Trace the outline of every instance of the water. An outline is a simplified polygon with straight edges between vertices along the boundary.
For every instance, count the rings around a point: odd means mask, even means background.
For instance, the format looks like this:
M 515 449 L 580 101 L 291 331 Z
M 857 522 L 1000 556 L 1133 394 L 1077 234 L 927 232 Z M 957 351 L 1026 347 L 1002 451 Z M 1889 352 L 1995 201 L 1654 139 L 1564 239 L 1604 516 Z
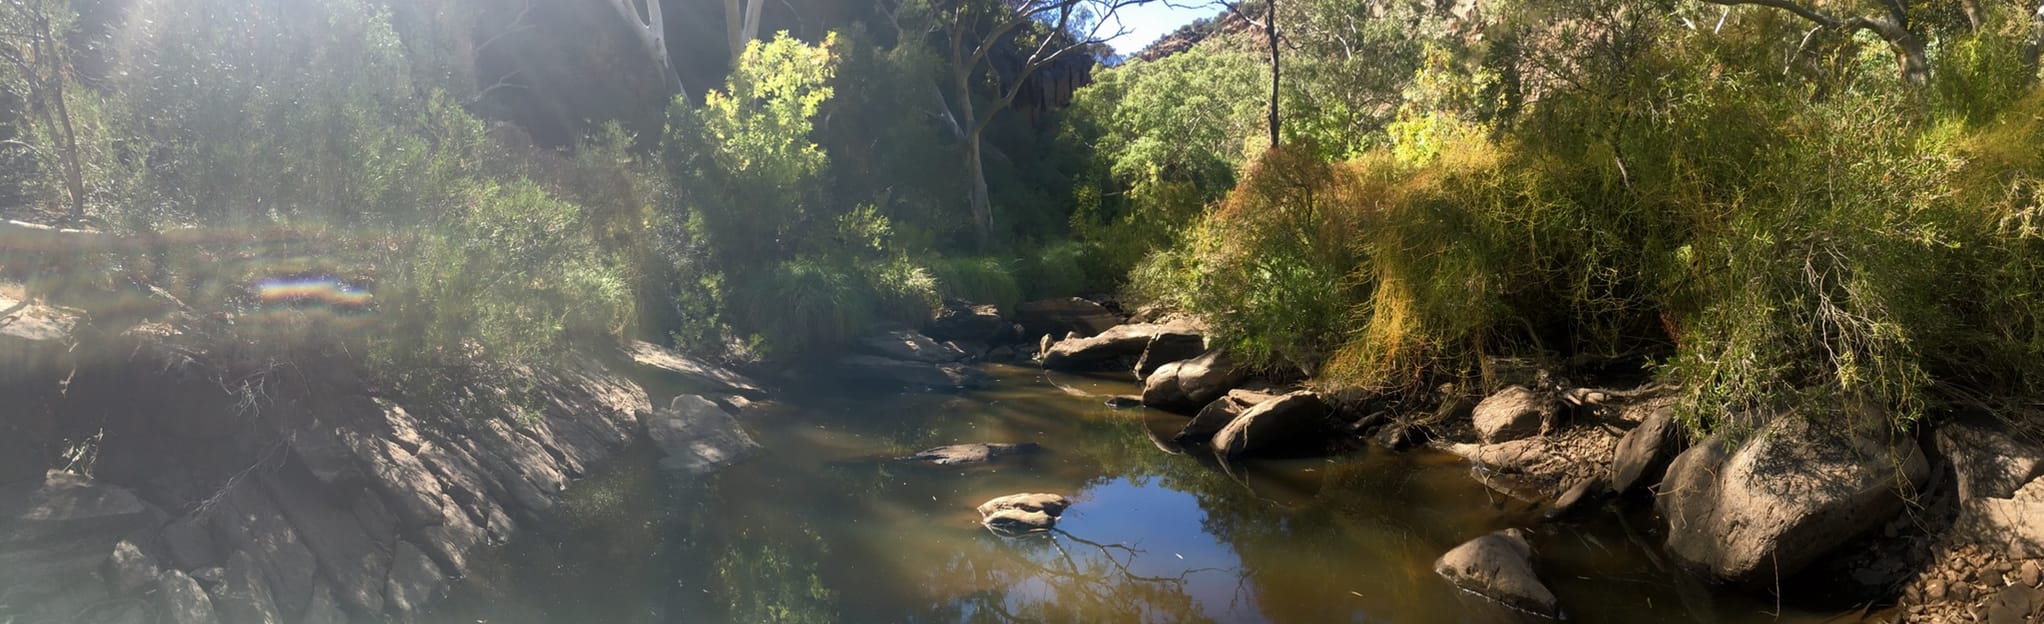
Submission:
M 1650 519 L 1606 517 L 1581 525 L 1542 525 L 1534 511 L 1487 492 L 1451 456 L 1366 449 L 1331 459 L 1268 461 L 1225 467 L 1198 452 L 1174 455 L 1153 441 L 1182 427 L 1184 417 L 1102 405 L 1099 395 L 1134 392 L 1132 383 L 1065 377 L 1050 379 L 1034 369 L 993 366 L 994 387 L 963 396 L 881 393 L 841 387 L 803 396 L 792 390 L 773 408 L 742 419 L 768 453 L 698 483 L 676 483 L 653 468 L 653 452 L 639 448 L 604 473 L 575 486 L 560 509 L 558 526 L 536 530 L 485 556 L 427 621 L 457 623 L 615 622 L 1360 622 L 1477 623 L 1539 621 L 1455 590 L 1431 571 L 1432 560 L 1462 541 L 1502 527 L 1533 527 L 1539 570 L 1574 622 L 1825 621 L 1819 616 L 1708 589 L 1657 564 Z M 1076 500 L 1052 534 L 1004 539 L 977 527 L 974 507 L 991 497 L 1020 492 L 1059 492 Z M 888 460 L 927 447 L 956 443 L 1038 441 L 1048 452 L 974 467 L 926 467 Z

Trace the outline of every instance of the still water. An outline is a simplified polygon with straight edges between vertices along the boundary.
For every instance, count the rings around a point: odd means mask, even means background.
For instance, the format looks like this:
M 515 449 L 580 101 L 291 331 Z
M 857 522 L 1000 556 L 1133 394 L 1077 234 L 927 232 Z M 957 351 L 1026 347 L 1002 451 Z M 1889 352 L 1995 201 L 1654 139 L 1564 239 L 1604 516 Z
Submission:
M 1020 367 L 989 366 L 997 381 L 988 389 L 957 397 L 841 388 L 807 395 L 791 392 L 741 419 L 766 453 L 699 482 L 678 482 L 654 469 L 652 453 L 644 448 L 570 490 L 555 526 L 534 529 L 485 557 L 427 621 L 448 623 L 887 622 L 1357 622 L 1476 623 L 1540 621 L 1457 591 L 1431 572 L 1433 559 L 1464 540 L 1505 527 L 1532 527 L 1539 571 L 1576 622 L 1819 622 L 1827 618 L 1703 587 L 1665 569 L 1651 549 L 1651 518 L 1607 515 L 1583 524 L 1541 524 L 1535 511 L 1486 491 L 1451 456 L 1363 449 L 1337 457 L 1223 466 L 1201 453 L 1173 454 L 1152 440 L 1173 434 L 1186 419 L 1161 412 L 1106 407 L 1099 396 L 1139 391 L 1131 382 L 1058 376 Z M 1076 501 L 1053 533 L 1007 540 L 978 527 L 974 507 L 991 497 L 1020 492 L 1060 492 Z M 928 467 L 889 460 L 924 448 L 957 442 L 1040 442 L 1047 452 L 970 467 Z M 658 404 L 682 389 L 648 386 Z

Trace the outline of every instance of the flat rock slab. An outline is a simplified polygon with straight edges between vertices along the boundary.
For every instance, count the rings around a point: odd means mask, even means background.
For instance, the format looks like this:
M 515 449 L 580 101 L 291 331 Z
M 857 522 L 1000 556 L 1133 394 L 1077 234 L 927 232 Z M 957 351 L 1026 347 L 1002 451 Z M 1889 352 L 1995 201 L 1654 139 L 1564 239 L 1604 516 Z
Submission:
M 723 394 L 731 394 L 753 399 L 765 398 L 767 393 L 756 383 L 743 375 L 702 361 L 672 349 L 644 341 L 634 341 L 625 347 L 627 357 L 637 364 L 680 376 L 700 386 L 706 391 Z
M 924 450 L 902 459 L 942 466 L 986 463 L 1000 457 L 1038 453 L 1043 450 L 1041 446 L 1032 442 L 1021 443 L 973 443 L 942 446 Z
M 1473 419 L 1477 432 L 1485 443 L 1495 443 L 1520 439 L 1540 434 L 1556 413 L 1559 404 L 1552 394 L 1531 390 L 1522 386 L 1512 386 L 1485 399 L 1474 408 Z
M 749 458 L 759 451 L 760 445 L 747 435 L 736 420 L 712 401 L 696 395 L 683 395 L 675 398 L 666 409 L 656 410 L 645 423 L 648 435 L 663 454 L 660 464 L 663 469 L 692 476 L 701 476 Z
M 937 364 L 958 362 L 966 359 L 967 353 L 949 344 L 941 343 L 917 331 L 905 329 L 894 329 L 868 335 L 860 339 L 855 346 L 860 350 L 878 356 L 896 360 Z
M 1131 364 L 1143 355 L 1154 341 L 1165 340 L 1175 342 L 1204 340 L 1202 331 L 1190 322 L 1176 322 L 1169 324 L 1133 324 L 1117 326 L 1093 336 L 1072 338 L 1056 342 L 1045 352 L 1042 365 L 1045 369 L 1064 371 L 1081 371 L 1098 370 Z
M 850 355 L 837 360 L 831 373 L 848 379 L 900 388 L 954 391 L 984 387 L 988 382 L 988 376 L 977 369 L 958 363 L 937 363 L 902 360 L 869 355 Z
M 1507 529 L 1476 538 L 1449 551 L 1435 562 L 1434 571 L 1460 588 L 1496 601 L 1512 608 L 1551 618 L 1560 616 L 1557 598 L 1541 581 L 1533 570 L 1531 559 L 1532 550 L 1523 533 L 1516 529 Z

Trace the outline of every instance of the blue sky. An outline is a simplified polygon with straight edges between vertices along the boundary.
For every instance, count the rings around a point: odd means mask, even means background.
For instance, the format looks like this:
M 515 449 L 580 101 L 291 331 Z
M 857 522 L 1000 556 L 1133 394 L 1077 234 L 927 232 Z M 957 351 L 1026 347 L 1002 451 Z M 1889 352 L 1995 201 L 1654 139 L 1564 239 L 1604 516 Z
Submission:
M 1198 8 L 1177 8 L 1158 1 L 1126 8 L 1119 11 L 1116 16 L 1130 30 L 1128 34 L 1109 42 L 1117 52 L 1124 55 L 1132 54 L 1182 25 L 1200 18 L 1213 16 L 1224 9 L 1217 4 L 1208 4 L 1200 0 L 1171 0 L 1174 5 L 1196 5 Z M 1109 32 L 1115 30 L 1113 23 L 1104 26 L 1103 30 Z

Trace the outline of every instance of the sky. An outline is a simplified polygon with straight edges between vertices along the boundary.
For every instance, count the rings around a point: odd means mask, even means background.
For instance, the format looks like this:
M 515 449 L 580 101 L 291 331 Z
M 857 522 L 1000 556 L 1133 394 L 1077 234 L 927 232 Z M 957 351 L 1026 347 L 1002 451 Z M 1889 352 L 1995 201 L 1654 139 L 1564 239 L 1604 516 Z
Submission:
M 1125 56 L 1132 54 L 1181 26 L 1200 18 L 1213 16 L 1224 10 L 1220 5 L 1200 0 L 1171 0 L 1170 4 L 1160 1 L 1151 2 L 1122 9 L 1115 15 L 1130 32 L 1109 42 L 1118 53 Z M 1108 32 L 1116 30 L 1111 22 L 1102 29 Z M 1173 5 L 1192 5 L 1196 8 L 1181 8 Z

